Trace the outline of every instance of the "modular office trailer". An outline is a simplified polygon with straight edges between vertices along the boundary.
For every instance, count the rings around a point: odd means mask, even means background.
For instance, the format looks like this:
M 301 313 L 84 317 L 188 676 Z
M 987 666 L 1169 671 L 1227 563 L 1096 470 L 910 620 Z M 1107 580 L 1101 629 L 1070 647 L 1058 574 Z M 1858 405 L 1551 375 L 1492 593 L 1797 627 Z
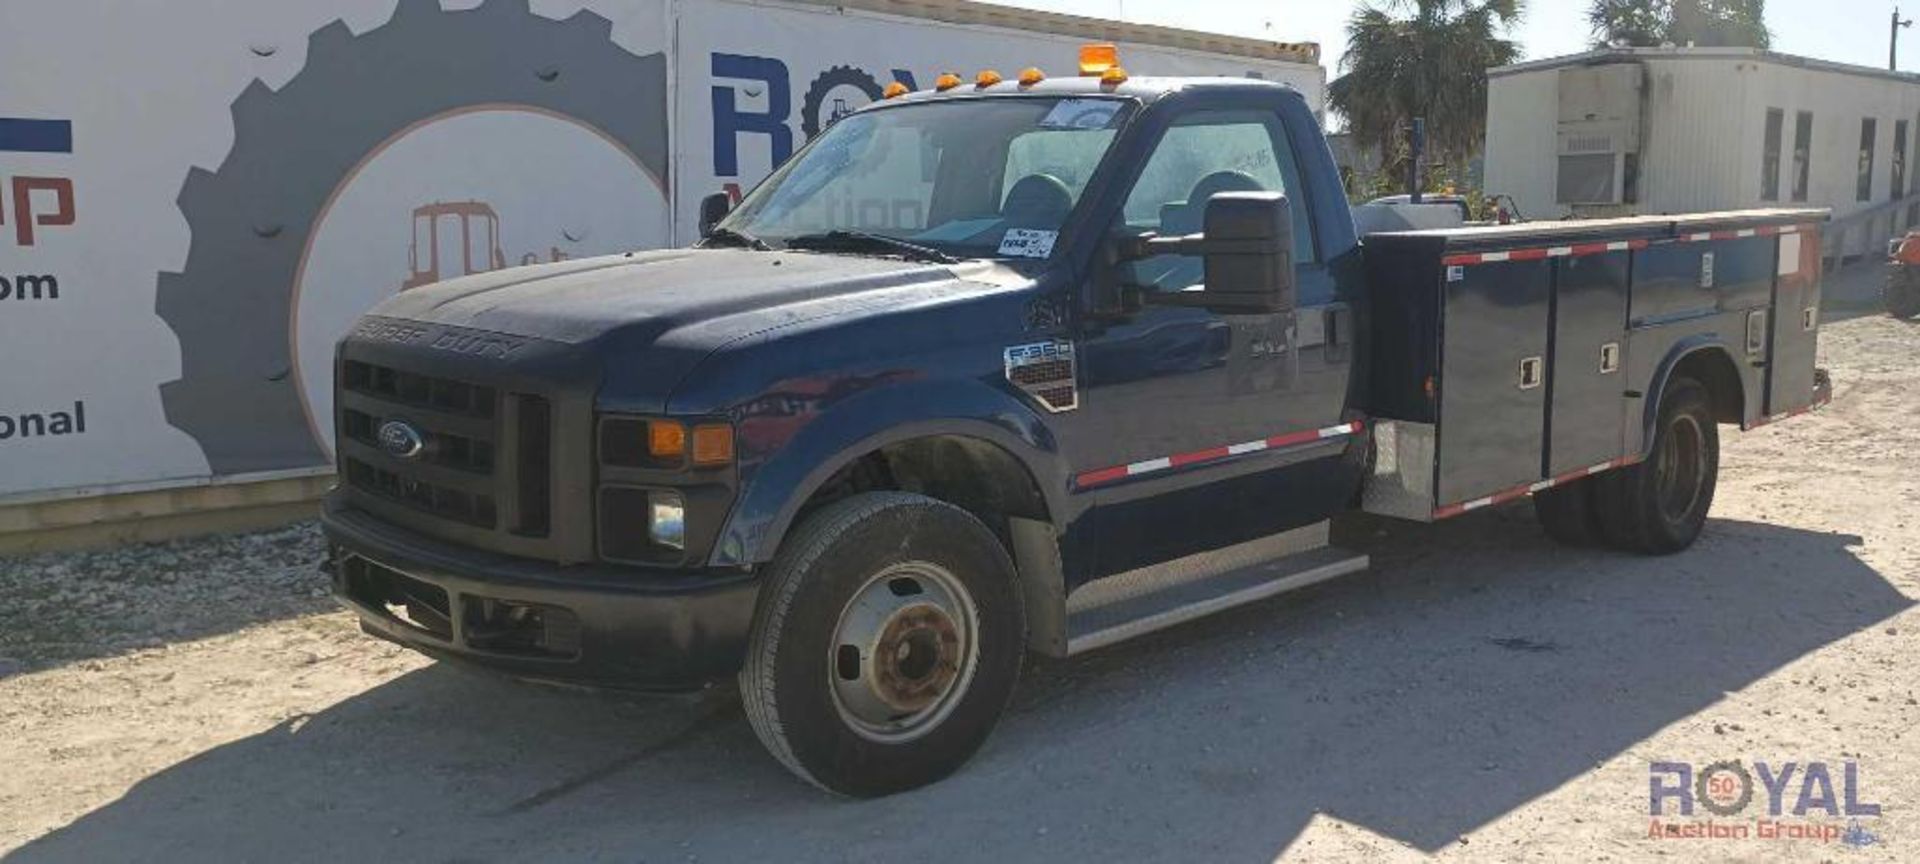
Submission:
M 1511 195 L 1527 218 L 1538 220 L 1782 207 L 1828 208 L 1834 216 L 1829 242 L 1846 241 L 1848 254 L 1875 247 L 1890 233 L 1920 221 L 1912 196 L 1920 189 L 1914 158 L 1920 151 L 1920 76 L 1746 49 L 1704 48 L 1607 49 L 1490 70 L 1486 159 L 1486 191 Z
M 0 378 L 0 507 L 90 493 L 183 488 L 265 478 L 289 480 L 330 471 L 333 344 L 364 311 L 393 293 L 466 273 L 689 242 L 696 236 L 698 199 L 714 190 L 749 187 L 835 117 L 874 98 L 894 79 L 929 87 L 941 71 L 1074 74 L 1078 44 L 1117 40 L 1135 74 L 1257 76 L 1292 84 L 1318 110 L 1325 78 L 1316 48 L 946 0 L 844 0 L 790 3 L 677 0 L 290 0 L 224 4 L 124 3 L 107 0 L 6 0 L 0 52 L 0 337 L 10 357 Z M 476 342 L 445 347 L 482 353 L 498 347 Z

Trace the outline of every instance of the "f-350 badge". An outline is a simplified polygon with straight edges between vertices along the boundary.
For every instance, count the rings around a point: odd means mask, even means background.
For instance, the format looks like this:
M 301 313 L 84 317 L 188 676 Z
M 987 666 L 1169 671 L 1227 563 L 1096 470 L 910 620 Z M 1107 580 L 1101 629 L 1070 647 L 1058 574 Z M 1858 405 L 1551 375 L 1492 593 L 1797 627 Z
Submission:
M 1004 352 L 1005 374 L 1008 381 L 1035 399 L 1050 412 L 1058 413 L 1073 410 L 1078 407 L 1074 345 L 1070 341 L 1052 340 L 1007 347 Z

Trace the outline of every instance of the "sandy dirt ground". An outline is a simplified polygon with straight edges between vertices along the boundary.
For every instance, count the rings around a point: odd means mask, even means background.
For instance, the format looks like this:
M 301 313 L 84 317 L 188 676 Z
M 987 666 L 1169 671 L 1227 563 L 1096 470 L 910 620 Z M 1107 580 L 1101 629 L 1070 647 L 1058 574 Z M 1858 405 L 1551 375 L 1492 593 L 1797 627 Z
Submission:
M 1543 538 L 1525 501 L 1432 527 L 1358 518 L 1338 526 L 1347 543 L 1373 555 L 1372 571 L 1087 656 L 1031 667 L 1009 717 L 972 764 L 944 784 L 875 802 L 837 801 L 791 779 L 759 749 L 728 688 L 681 698 L 632 698 L 539 688 L 428 660 L 366 637 L 323 596 L 314 527 L 111 551 L 0 560 L 0 851 L 9 861 L 606 860 L 1381 861 L 1920 860 L 1920 353 L 1920 325 L 1833 310 L 1821 348 L 1838 386 L 1829 410 L 1747 434 L 1726 430 L 1720 491 L 1707 534 L 1693 550 L 1668 559 L 1559 548 Z M 1679 816 L 1665 799 L 1669 822 L 1746 829 L 1747 838 L 1650 839 L 1649 799 L 1657 762 L 1704 766 L 1735 760 L 1752 776 L 1753 800 L 1733 816 Z M 1795 764 L 1776 820 L 1755 762 Z M 1846 764 L 1853 764 L 1852 802 L 1879 815 L 1830 816 L 1814 773 L 1831 777 L 1835 809 L 1847 809 Z M 1768 825 L 1831 832 L 1820 838 L 1756 836 Z M 1794 816 L 1806 785 L 1809 816 Z

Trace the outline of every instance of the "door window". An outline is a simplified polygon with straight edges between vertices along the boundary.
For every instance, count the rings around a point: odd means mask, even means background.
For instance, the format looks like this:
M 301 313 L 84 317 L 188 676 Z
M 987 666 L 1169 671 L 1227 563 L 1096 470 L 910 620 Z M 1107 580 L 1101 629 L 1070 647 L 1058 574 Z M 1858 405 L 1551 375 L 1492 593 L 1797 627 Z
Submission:
M 1276 116 L 1267 112 L 1200 112 L 1179 121 L 1166 132 L 1146 162 L 1123 208 L 1124 231 L 1134 234 L 1150 232 L 1168 236 L 1202 232 L 1208 198 L 1223 192 L 1262 191 L 1290 193 L 1299 187 L 1297 169 Z M 1134 282 L 1157 291 L 1184 290 L 1202 282 L 1204 269 L 1200 257 L 1164 255 L 1135 263 Z M 1310 220 L 1299 206 L 1294 207 L 1295 261 L 1312 262 L 1314 250 Z

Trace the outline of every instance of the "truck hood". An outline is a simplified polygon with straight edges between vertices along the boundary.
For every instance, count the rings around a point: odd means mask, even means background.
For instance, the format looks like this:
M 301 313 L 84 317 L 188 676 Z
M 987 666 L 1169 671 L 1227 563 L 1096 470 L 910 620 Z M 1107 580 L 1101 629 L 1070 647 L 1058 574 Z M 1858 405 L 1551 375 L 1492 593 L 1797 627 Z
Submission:
M 595 340 L 617 330 L 652 340 L 691 327 L 729 320 L 735 325 L 706 334 L 711 337 L 730 338 L 791 321 L 815 301 L 871 294 L 873 303 L 883 303 L 900 288 L 952 286 L 963 281 L 954 268 L 895 260 L 792 252 L 686 249 L 626 254 L 512 269 L 450 280 L 399 294 L 374 309 L 373 315 L 574 344 Z
M 685 249 L 636 253 L 524 267 L 460 278 L 403 292 L 373 309 L 371 316 L 460 330 L 539 340 L 600 369 L 601 379 L 621 378 L 615 388 L 645 404 L 662 405 L 672 387 L 714 349 L 749 336 L 829 316 L 876 315 L 892 310 L 954 302 L 1032 283 L 1009 268 L 986 262 L 934 265 L 890 259 L 785 251 Z

